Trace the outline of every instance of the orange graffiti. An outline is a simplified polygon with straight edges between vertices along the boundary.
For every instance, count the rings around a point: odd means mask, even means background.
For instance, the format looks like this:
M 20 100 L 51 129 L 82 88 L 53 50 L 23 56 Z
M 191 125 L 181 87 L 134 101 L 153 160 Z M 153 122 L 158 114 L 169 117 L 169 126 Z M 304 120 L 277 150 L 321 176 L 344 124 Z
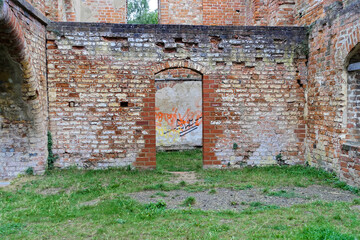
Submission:
M 201 125 L 202 121 L 202 112 L 200 111 L 192 111 L 189 109 L 183 114 L 179 113 L 177 108 L 172 109 L 174 113 L 164 113 L 160 112 L 158 108 L 156 108 L 156 126 L 158 127 L 162 127 L 164 121 L 170 127 L 169 131 L 165 132 L 165 133 L 173 131 L 175 131 L 179 132 L 180 136 L 183 136 L 192 131 L 196 129 L 197 129 L 197 127 Z

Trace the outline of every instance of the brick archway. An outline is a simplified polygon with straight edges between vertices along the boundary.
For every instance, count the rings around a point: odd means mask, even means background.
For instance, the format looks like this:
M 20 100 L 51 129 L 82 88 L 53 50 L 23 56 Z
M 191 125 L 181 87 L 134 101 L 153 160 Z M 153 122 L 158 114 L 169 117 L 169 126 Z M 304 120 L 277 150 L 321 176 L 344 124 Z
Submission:
M 150 72 L 152 84 L 151 85 L 153 90 L 144 98 L 144 102 L 145 106 L 144 110 L 141 114 L 144 121 L 141 122 L 148 134 L 144 136 L 145 146 L 137 158 L 134 166 L 142 168 L 156 168 L 156 141 L 155 118 L 155 84 L 154 75 L 167 69 L 180 68 L 184 68 L 192 70 L 202 75 L 202 90 L 203 134 L 203 168 L 221 167 L 221 163 L 215 155 L 214 151 L 217 135 L 222 133 L 222 130 L 217 126 L 211 124 L 211 122 L 215 120 L 214 109 L 219 103 L 216 100 L 215 90 L 218 86 L 216 75 L 212 73 L 205 67 L 197 63 L 190 61 L 181 60 L 179 61 L 170 61 L 159 63 L 152 67 Z
M 13 64 L 8 64 L 0 69 L 2 73 L 2 77 L 0 83 L 7 87 L 3 88 L 5 96 L 1 107 L 9 112 L 14 108 L 19 112 L 26 112 L 20 116 L 10 116 L 6 114 L 0 115 L 0 125 L 4 126 L 0 133 L 2 142 L 0 147 L 2 152 L 10 152 L 6 158 L 0 159 L 4 167 L 0 168 L 0 177 L 13 177 L 31 167 L 35 173 L 42 173 L 45 169 L 45 163 L 47 156 L 47 130 L 45 102 L 46 101 L 45 86 L 45 76 L 40 74 L 35 74 L 34 66 L 24 33 L 23 32 L 23 27 L 17 17 L 10 9 L 8 3 L 3 2 L 0 7 L 0 43 L 2 51 L 8 56 L 6 61 Z M 12 83 L 14 77 L 14 73 L 16 76 L 15 83 Z M 5 102 L 11 100 L 7 106 Z M 3 136 L 1 132 L 8 132 Z M 18 147 L 19 143 L 22 146 Z

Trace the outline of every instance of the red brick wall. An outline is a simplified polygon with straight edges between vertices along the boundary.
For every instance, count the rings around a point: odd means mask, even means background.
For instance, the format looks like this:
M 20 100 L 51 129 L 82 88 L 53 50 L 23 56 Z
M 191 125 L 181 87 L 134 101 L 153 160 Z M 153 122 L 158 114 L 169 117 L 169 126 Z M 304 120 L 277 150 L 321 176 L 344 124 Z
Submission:
M 27 6 L 20 6 L 11 2 L 3 3 L 1 16 L 3 17 L 0 26 L 0 46 L 2 54 L 2 64 L 0 68 L 1 75 L 0 80 L 1 91 L 0 108 L 2 109 L 0 115 L 0 178 L 14 177 L 21 173 L 24 173 L 27 168 L 32 167 L 36 174 L 43 172 L 46 166 L 47 148 L 47 125 L 46 64 L 45 35 L 45 22 L 39 22 L 40 16 L 32 9 Z
M 352 185 L 357 185 L 357 187 L 360 183 L 360 146 L 359 142 L 355 142 L 357 143 L 348 143 L 343 145 L 339 161 L 340 169 L 342 178 Z
M 295 11 L 294 13 L 295 4 L 295 0 L 269 0 L 268 3 L 268 13 L 267 17 L 268 21 L 268 25 L 273 26 L 289 26 L 294 25 Z
M 294 16 L 295 0 L 237 0 L 233 1 L 227 0 L 224 1 L 214 0 L 160 0 L 160 24 L 184 24 L 207 25 L 221 25 L 240 26 L 249 25 L 288 26 L 294 24 Z
M 131 164 L 144 167 L 155 167 L 155 74 L 166 69 L 177 67 L 192 69 L 203 74 L 203 137 L 204 165 L 209 166 L 233 165 L 259 165 L 275 163 L 275 155 L 282 153 L 284 160 L 290 164 L 303 162 L 304 122 L 302 118 L 304 109 L 304 90 L 297 80 L 301 83 L 301 77 L 296 75 L 303 62 L 290 46 L 300 44 L 305 35 L 304 28 L 258 28 L 194 27 L 190 29 L 186 26 L 135 26 L 125 25 L 59 23 L 49 26 L 48 45 L 48 67 L 50 126 L 54 140 L 54 152 L 60 156 L 58 166 L 77 165 L 87 167 L 121 166 Z M 94 31 L 97 37 L 90 37 Z M 234 142 L 240 147 L 234 149 Z
M 127 13 L 126 0 L 100 0 L 102 1 L 94 0 L 79 1 L 77 0 L 45 0 L 46 10 L 46 16 L 54 21 L 81 22 L 93 22 L 122 23 L 126 23 L 126 17 Z
M 360 1 L 326 1 L 321 2 L 317 1 L 299 1 L 297 7 L 298 10 L 297 19 L 298 24 L 311 24 L 309 43 L 308 78 L 306 115 L 307 125 L 307 160 L 312 164 L 321 167 L 325 169 L 335 171 L 344 180 L 350 183 L 354 183 L 353 178 L 358 178 L 358 166 L 357 155 L 353 155 L 348 151 L 342 151 L 343 145 L 347 140 L 353 140 L 350 133 L 352 125 L 349 118 L 353 113 L 351 109 L 351 101 L 349 89 L 350 79 L 346 68 L 348 61 L 347 56 L 360 40 L 359 29 L 360 25 L 359 14 Z M 345 164 L 343 159 L 348 159 L 352 165 L 352 171 L 346 170 Z
M 54 21 L 69 21 L 66 19 L 66 15 L 65 11 L 66 9 L 66 5 L 65 3 L 69 1 L 61 0 L 45 0 L 45 16 L 51 20 Z
M 45 1 L 47 0 L 24 0 L 29 3 L 35 8 L 43 14 L 45 14 Z
M 203 21 L 202 0 L 159 0 L 159 24 L 179 24 L 198 25 L 202 25 Z
M 253 25 L 250 23 L 246 22 L 247 18 L 247 14 L 250 14 L 249 7 L 251 6 L 249 5 L 250 1 L 246 0 L 238 0 L 232 1 L 228 0 L 224 1 L 212 0 L 203 0 L 203 25 L 231 25 L 235 26 L 244 25 Z

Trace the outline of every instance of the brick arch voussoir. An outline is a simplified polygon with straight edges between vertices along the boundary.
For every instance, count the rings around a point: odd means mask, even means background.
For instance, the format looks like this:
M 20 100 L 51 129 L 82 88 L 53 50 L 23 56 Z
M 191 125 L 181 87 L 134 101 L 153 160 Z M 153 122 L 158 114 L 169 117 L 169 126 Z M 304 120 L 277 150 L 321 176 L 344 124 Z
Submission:
M 168 61 L 160 63 L 156 65 L 152 68 L 152 75 L 159 73 L 168 69 L 177 68 L 185 68 L 196 71 L 197 72 L 204 76 L 209 74 L 208 70 L 202 65 L 194 62 L 192 61 L 180 60 L 176 60 L 174 61 Z
M 338 67 L 339 68 L 343 68 L 341 69 L 346 70 L 348 64 L 351 57 L 351 54 L 356 47 L 360 45 L 360 27 L 356 27 L 343 38 L 340 42 L 336 44 L 335 63 Z
M 4 1 L 0 7 L 0 27 L 4 30 L 1 34 L 5 34 L 9 44 L 5 44 L 8 49 L 11 56 L 15 61 L 20 63 L 22 68 L 24 84 L 23 85 L 24 96 L 23 97 L 25 101 L 29 101 L 30 104 L 39 97 L 39 82 L 37 78 L 27 46 L 25 36 L 22 30 L 22 28 L 13 12 L 10 9 L 8 5 Z

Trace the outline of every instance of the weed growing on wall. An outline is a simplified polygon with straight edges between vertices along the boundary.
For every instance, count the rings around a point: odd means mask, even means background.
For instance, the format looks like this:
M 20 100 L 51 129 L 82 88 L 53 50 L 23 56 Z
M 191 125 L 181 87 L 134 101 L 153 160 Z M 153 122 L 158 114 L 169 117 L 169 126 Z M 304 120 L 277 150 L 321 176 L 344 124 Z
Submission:
M 32 167 L 30 167 L 26 169 L 25 173 L 28 175 L 34 175 L 34 171 Z
M 53 145 L 51 132 L 49 130 L 48 133 L 48 154 L 47 165 L 47 169 L 50 170 L 54 169 L 54 164 L 58 157 L 53 154 L 52 147 Z

